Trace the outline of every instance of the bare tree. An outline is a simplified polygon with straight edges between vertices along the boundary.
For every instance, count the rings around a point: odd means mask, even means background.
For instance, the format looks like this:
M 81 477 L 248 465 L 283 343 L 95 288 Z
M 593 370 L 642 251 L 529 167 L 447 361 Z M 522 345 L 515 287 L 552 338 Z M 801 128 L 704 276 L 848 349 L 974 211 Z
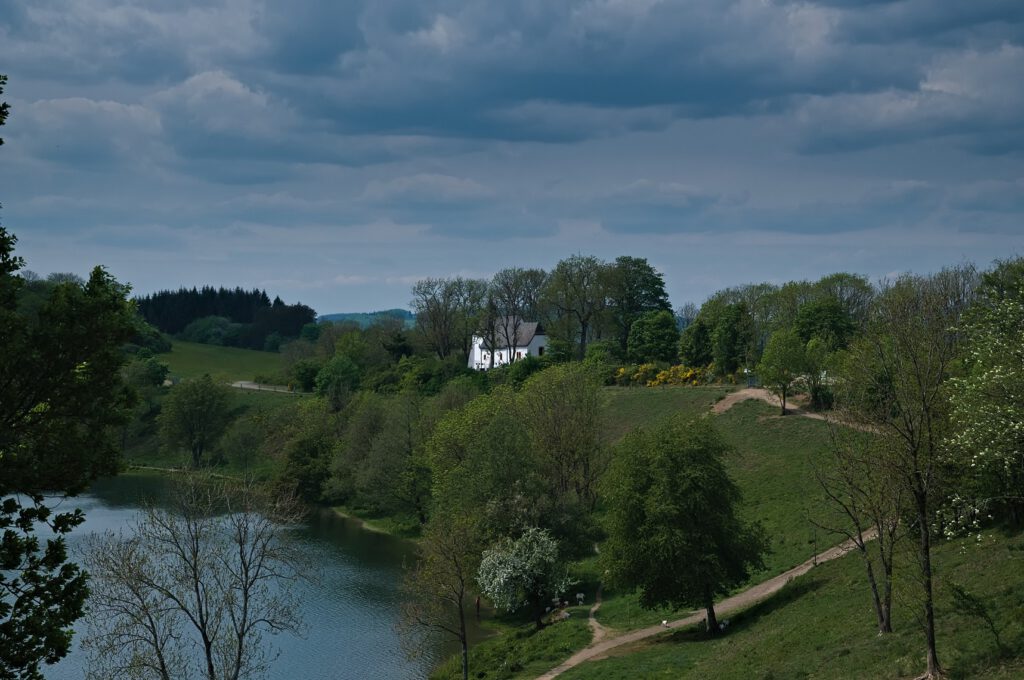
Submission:
M 932 521 L 943 500 L 943 460 L 949 425 L 947 380 L 958 356 L 960 336 L 956 330 L 959 319 L 971 300 L 977 277 L 973 267 L 947 269 L 928 277 L 905 275 L 883 286 L 873 305 L 866 334 L 851 345 L 845 366 L 841 390 L 846 417 L 863 427 L 873 430 L 884 443 L 876 465 L 907 494 L 917 535 L 917 554 L 923 601 L 921 620 L 926 640 L 926 678 L 937 678 L 942 672 L 936 649 L 932 561 L 931 557 Z
M 442 526 L 437 521 L 428 526 L 420 543 L 417 563 L 406 575 L 403 585 L 406 597 L 403 607 L 403 626 L 422 628 L 431 636 L 440 636 L 456 640 L 461 646 L 462 680 L 469 678 L 466 608 L 477 560 L 473 559 L 476 536 L 470 521 L 456 518 Z M 411 650 L 415 655 L 420 649 L 414 644 Z M 407 640 L 413 642 L 420 638 L 411 635 Z
M 234 483 L 190 476 L 179 484 L 167 509 L 149 505 L 129 535 L 108 533 L 94 538 L 86 549 L 86 562 L 92 575 L 85 644 L 89 662 L 89 678 L 159 678 L 163 680 L 201 676 L 211 680 L 237 680 L 263 676 L 271 660 L 262 641 L 264 634 L 298 630 L 299 622 L 290 587 L 305 571 L 301 554 L 286 536 L 287 526 L 302 516 L 295 501 L 274 499 L 250 483 Z
M 459 350 L 468 355 L 472 333 L 476 330 L 486 301 L 487 285 L 486 281 L 456 277 L 447 279 L 429 278 L 418 281 L 412 288 L 413 299 L 410 303 L 416 315 L 417 326 L 428 343 L 442 360 Z
M 541 269 L 524 269 L 516 267 L 503 269 L 495 274 L 490 285 L 491 294 L 500 320 L 497 329 L 509 352 L 510 362 L 515 361 L 514 349 L 523 323 L 529 321 L 539 321 L 539 299 L 547 275 Z
M 885 443 L 873 434 L 832 426 L 831 431 L 831 446 L 832 458 L 828 466 L 816 466 L 814 475 L 837 515 L 833 520 L 814 521 L 815 526 L 845 536 L 856 546 L 864 561 L 880 634 L 892 632 L 891 607 L 892 603 L 894 554 L 898 541 L 903 537 L 902 518 L 908 507 L 904 487 L 893 480 L 877 462 L 885 453 L 878 449 Z M 881 590 L 875 570 L 876 557 L 881 567 Z

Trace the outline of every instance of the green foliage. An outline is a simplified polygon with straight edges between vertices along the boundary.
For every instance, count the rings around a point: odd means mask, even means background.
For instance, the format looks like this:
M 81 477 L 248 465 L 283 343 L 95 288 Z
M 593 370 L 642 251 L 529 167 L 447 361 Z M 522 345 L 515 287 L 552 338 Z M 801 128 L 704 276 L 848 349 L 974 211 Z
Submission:
M 225 317 L 215 316 L 208 316 L 193 321 L 186 326 L 177 337 L 183 341 L 222 346 L 232 346 L 237 344 L 241 329 L 241 324 L 235 324 Z
M 786 400 L 794 384 L 804 372 L 807 364 L 804 342 L 796 332 L 785 330 L 775 332 L 770 338 L 757 368 L 757 373 L 763 383 L 779 396 L 781 403 L 782 415 L 786 415 Z
M 284 447 L 283 467 L 277 479 L 282 490 L 308 502 L 319 502 L 322 498 L 324 485 L 330 474 L 330 465 L 335 449 L 338 432 L 335 419 L 323 402 L 316 400 L 302 400 L 295 405 L 292 411 L 292 418 L 283 434 Z
M 731 375 L 749 362 L 750 350 L 754 337 L 751 317 L 745 305 L 738 303 L 727 305 L 716 320 L 711 336 L 711 347 L 714 364 L 719 374 L 725 376 Z
M 656 270 L 643 258 L 620 256 L 610 265 L 606 276 L 610 309 L 610 313 L 617 337 L 617 355 L 620 359 L 632 353 L 632 336 L 634 324 L 645 315 L 661 312 L 672 313 L 662 274 Z M 675 347 L 664 354 L 670 354 L 672 358 L 662 355 L 630 359 L 639 362 L 651 360 L 673 361 L 675 356 Z M 674 316 L 672 326 L 675 331 Z
M 600 316 L 605 310 L 608 288 L 608 265 L 594 256 L 575 255 L 559 261 L 548 277 L 543 296 L 545 304 L 557 312 L 559 322 L 546 325 L 549 335 L 575 347 L 573 354 L 577 359 L 583 359 L 586 355 L 587 344 L 591 339 L 600 321 Z
M 674 417 L 648 433 L 638 429 L 619 444 L 607 481 L 608 503 L 608 539 L 601 554 L 613 585 L 639 589 L 643 607 L 669 606 L 673 608 L 706 607 L 713 623 L 713 598 L 746 581 L 751 569 L 760 567 L 768 539 L 759 525 L 743 523 L 736 514 L 741 493 L 726 471 L 722 456 L 730 449 L 707 417 L 697 419 Z
M 476 680 L 508 680 L 537 677 L 586 646 L 591 641 L 591 632 L 587 624 L 587 610 L 583 607 L 572 607 L 567 610 L 571 618 L 537 630 L 535 624 L 503 625 L 499 634 L 479 642 L 470 650 L 469 659 L 470 677 Z M 453 656 L 431 674 L 432 680 L 454 680 L 462 677 L 458 656 Z
M 712 326 L 703 318 L 699 316 L 682 332 L 680 338 L 679 355 L 685 364 L 700 367 L 708 366 L 714 359 L 711 340 Z
M 796 332 L 805 344 L 813 338 L 820 338 L 825 340 L 834 348 L 844 348 L 856 329 L 854 321 L 838 299 L 830 296 L 808 301 L 801 305 L 798 310 L 795 323 Z
M 316 359 L 302 359 L 293 364 L 290 370 L 290 374 L 297 388 L 305 392 L 310 392 L 314 390 L 316 385 L 316 377 L 324 365 Z
M 668 310 L 644 313 L 633 322 L 628 339 L 628 355 L 630 360 L 637 363 L 654 362 L 674 362 L 677 357 L 677 348 L 680 338 L 674 315 Z
M 358 389 L 361 377 L 359 368 L 353 360 L 344 354 L 338 354 L 328 361 L 316 375 L 315 384 L 316 395 L 326 398 L 334 411 L 340 410 L 351 397 L 352 393 Z
M 184 450 L 189 453 L 191 466 L 198 469 L 203 463 L 203 454 L 215 446 L 230 421 L 228 388 L 213 382 L 208 374 L 199 379 L 185 381 L 172 388 L 164 404 L 158 420 L 161 440 L 168 450 Z
M 87 591 L 86 578 L 77 565 L 68 561 L 64 536 L 85 519 L 80 510 L 54 512 L 42 494 L 75 494 L 99 475 L 116 472 L 117 449 L 110 435 L 123 423 L 130 396 L 121 379 L 122 347 L 132 336 L 136 328 L 134 312 L 126 299 L 128 289 L 97 267 L 86 282 L 67 281 L 49 286 L 27 315 L 19 303 L 25 281 L 18 273 L 23 263 L 14 253 L 15 237 L 0 226 L 0 437 L 0 676 L 7 678 L 41 678 L 40 665 L 58 661 L 69 652 L 72 623 L 81 616 Z M 6 105 L 0 111 L 6 117 Z

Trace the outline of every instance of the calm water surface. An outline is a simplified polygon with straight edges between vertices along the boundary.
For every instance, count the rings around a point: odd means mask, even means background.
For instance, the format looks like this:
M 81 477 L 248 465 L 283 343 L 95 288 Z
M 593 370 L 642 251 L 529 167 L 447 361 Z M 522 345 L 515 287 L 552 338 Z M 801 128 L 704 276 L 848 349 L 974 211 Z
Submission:
M 287 634 L 265 635 L 264 640 L 280 649 L 280 656 L 272 663 L 269 675 L 273 680 L 396 679 L 425 678 L 444 655 L 454 650 L 427 645 L 425 655 L 415 660 L 408 659 L 395 627 L 399 619 L 399 584 L 404 563 L 412 561 L 413 551 L 410 543 L 360 528 L 359 524 L 326 511 L 313 516 L 305 527 L 295 530 L 303 551 L 313 559 L 318 570 L 316 578 L 296 588 L 305 627 L 302 638 Z M 87 534 L 129 527 L 138 514 L 140 499 L 147 497 L 160 498 L 168 488 L 167 479 L 156 477 L 131 475 L 98 481 L 87 495 L 64 501 L 65 507 L 81 507 L 87 519 L 69 538 L 72 555 L 78 557 L 76 548 Z M 58 664 L 44 668 L 47 680 L 80 680 L 84 674 L 84 655 L 76 644 L 71 654 Z

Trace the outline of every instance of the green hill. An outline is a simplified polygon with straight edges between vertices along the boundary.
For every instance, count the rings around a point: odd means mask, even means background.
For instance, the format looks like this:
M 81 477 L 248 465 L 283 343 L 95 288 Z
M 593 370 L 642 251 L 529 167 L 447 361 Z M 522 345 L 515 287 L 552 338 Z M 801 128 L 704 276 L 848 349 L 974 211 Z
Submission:
M 404 309 L 395 308 L 391 309 L 372 312 L 342 313 L 336 313 L 321 315 L 317 321 L 330 321 L 338 323 L 348 321 L 357 323 L 361 328 L 365 328 L 380 320 L 392 318 L 402 321 L 406 328 L 412 327 L 415 321 L 415 317 L 412 312 Z
M 159 355 L 157 359 L 169 365 L 171 377 L 182 379 L 195 378 L 209 373 L 213 378 L 227 382 L 255 380 L 257 376 L 273 377 L 282 373 L 284 366 L 283 357 L 277 353 L 172 340 L 171 352 Z
M 878 638 L 862 560 L 857 553 L 815 568 L 767 600 L 730 618 L 730 634 L 711 641 L 690 628 L 615 650 L 611 658 L 584 663 L 561 677 L 573 679 L 650 678 L 910 678 L 923 671 L 923 639 L 917 624 L 913 556 L 909 548 L 900 555 L 896 573 L 898 593 L 894 609 L 895 634 Z M 763 523 L 773 539 L 765 569 L 752 576 L 749 586 L 783 572 L 842 540 L 814 528 L 809 518 L 822 511 L 812 466 L 827 453 L 829 435 L 826 423 L 797 416 L 780 417 L 776 408 L 749 400 L 716 417 L 718 426 L 735 450 L 726 462 L 743 495 L 742 513 Z M 978 539 L 944 542 L 935 549 L 940 659 L 953 678 L 1024 678 L 1024 535 L 993 531 Z M 571 624 L 557 624 L 534 634 L 528 626 L 509 630 L 471 650 L 471 674 L 481 680 L 532 678 L 553 667 L 587 644 L 588 632 L 583 626 L 587 607 L 572 608 Z M 649 425 L 675 411 L 702 413 L 729 390 L 721 387 L 609 389 L 608 438 L 613 442 L 634 427 Z M 607 589 L 597 619 L 613 633 L 659 624 L 662 619 L 682 617 L 681 612 L 642 610 L 635 595 Z M 986 624 L 955 609 L 949 592 L 952 583 L 963 584 L 988 610 L 1008 652 L 1002 657 Z M 596 559 L 575 565 L 581 589 L 591 594 L 601 574 Z M 459 669 L 450 661 L 435 673 L 435 678 L 455 678 Z

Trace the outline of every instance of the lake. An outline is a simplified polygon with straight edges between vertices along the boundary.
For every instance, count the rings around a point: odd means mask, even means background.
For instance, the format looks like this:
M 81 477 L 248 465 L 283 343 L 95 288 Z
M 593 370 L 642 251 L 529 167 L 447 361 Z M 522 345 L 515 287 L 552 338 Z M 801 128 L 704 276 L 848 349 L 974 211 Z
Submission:
M 277 646 L 281 655 L 272 663 L 268 677 L 275 680 L 396 679 L 424 678 L 446 654 L 456 651 L 451 646 L 427 645 L 423 657 L 409 659 L 396 628 L 400 614 L 399 586 L 404 564 L 412 561 L 414 554 L 412 543 L 361 528 L 359 523 L 324 510 L 314 513 L 305 526 L 295 530 L 295 538 L 318 569 L 316 578 L 300 584 L 296 591 L 304 624 L 303 637 L 286 634 L 264 637 L 264 642 Z M 88 534 L 129 527 L 138 514 L 141 499 L 148 497 L 159 499 L 168 490 L 168 480 L 159 476 L 128 475 L 97 481 L 86 495 L 64 501 L 62 507 L 79 507 L 85 512 L 86 522 L 71 534 L 68 541 L 72 559 L 78 559 L 76 548 Z M 82 680 L 85 660 L 77 642 L 70 655 L 56 665 L 43 667 L 47 680 Z

